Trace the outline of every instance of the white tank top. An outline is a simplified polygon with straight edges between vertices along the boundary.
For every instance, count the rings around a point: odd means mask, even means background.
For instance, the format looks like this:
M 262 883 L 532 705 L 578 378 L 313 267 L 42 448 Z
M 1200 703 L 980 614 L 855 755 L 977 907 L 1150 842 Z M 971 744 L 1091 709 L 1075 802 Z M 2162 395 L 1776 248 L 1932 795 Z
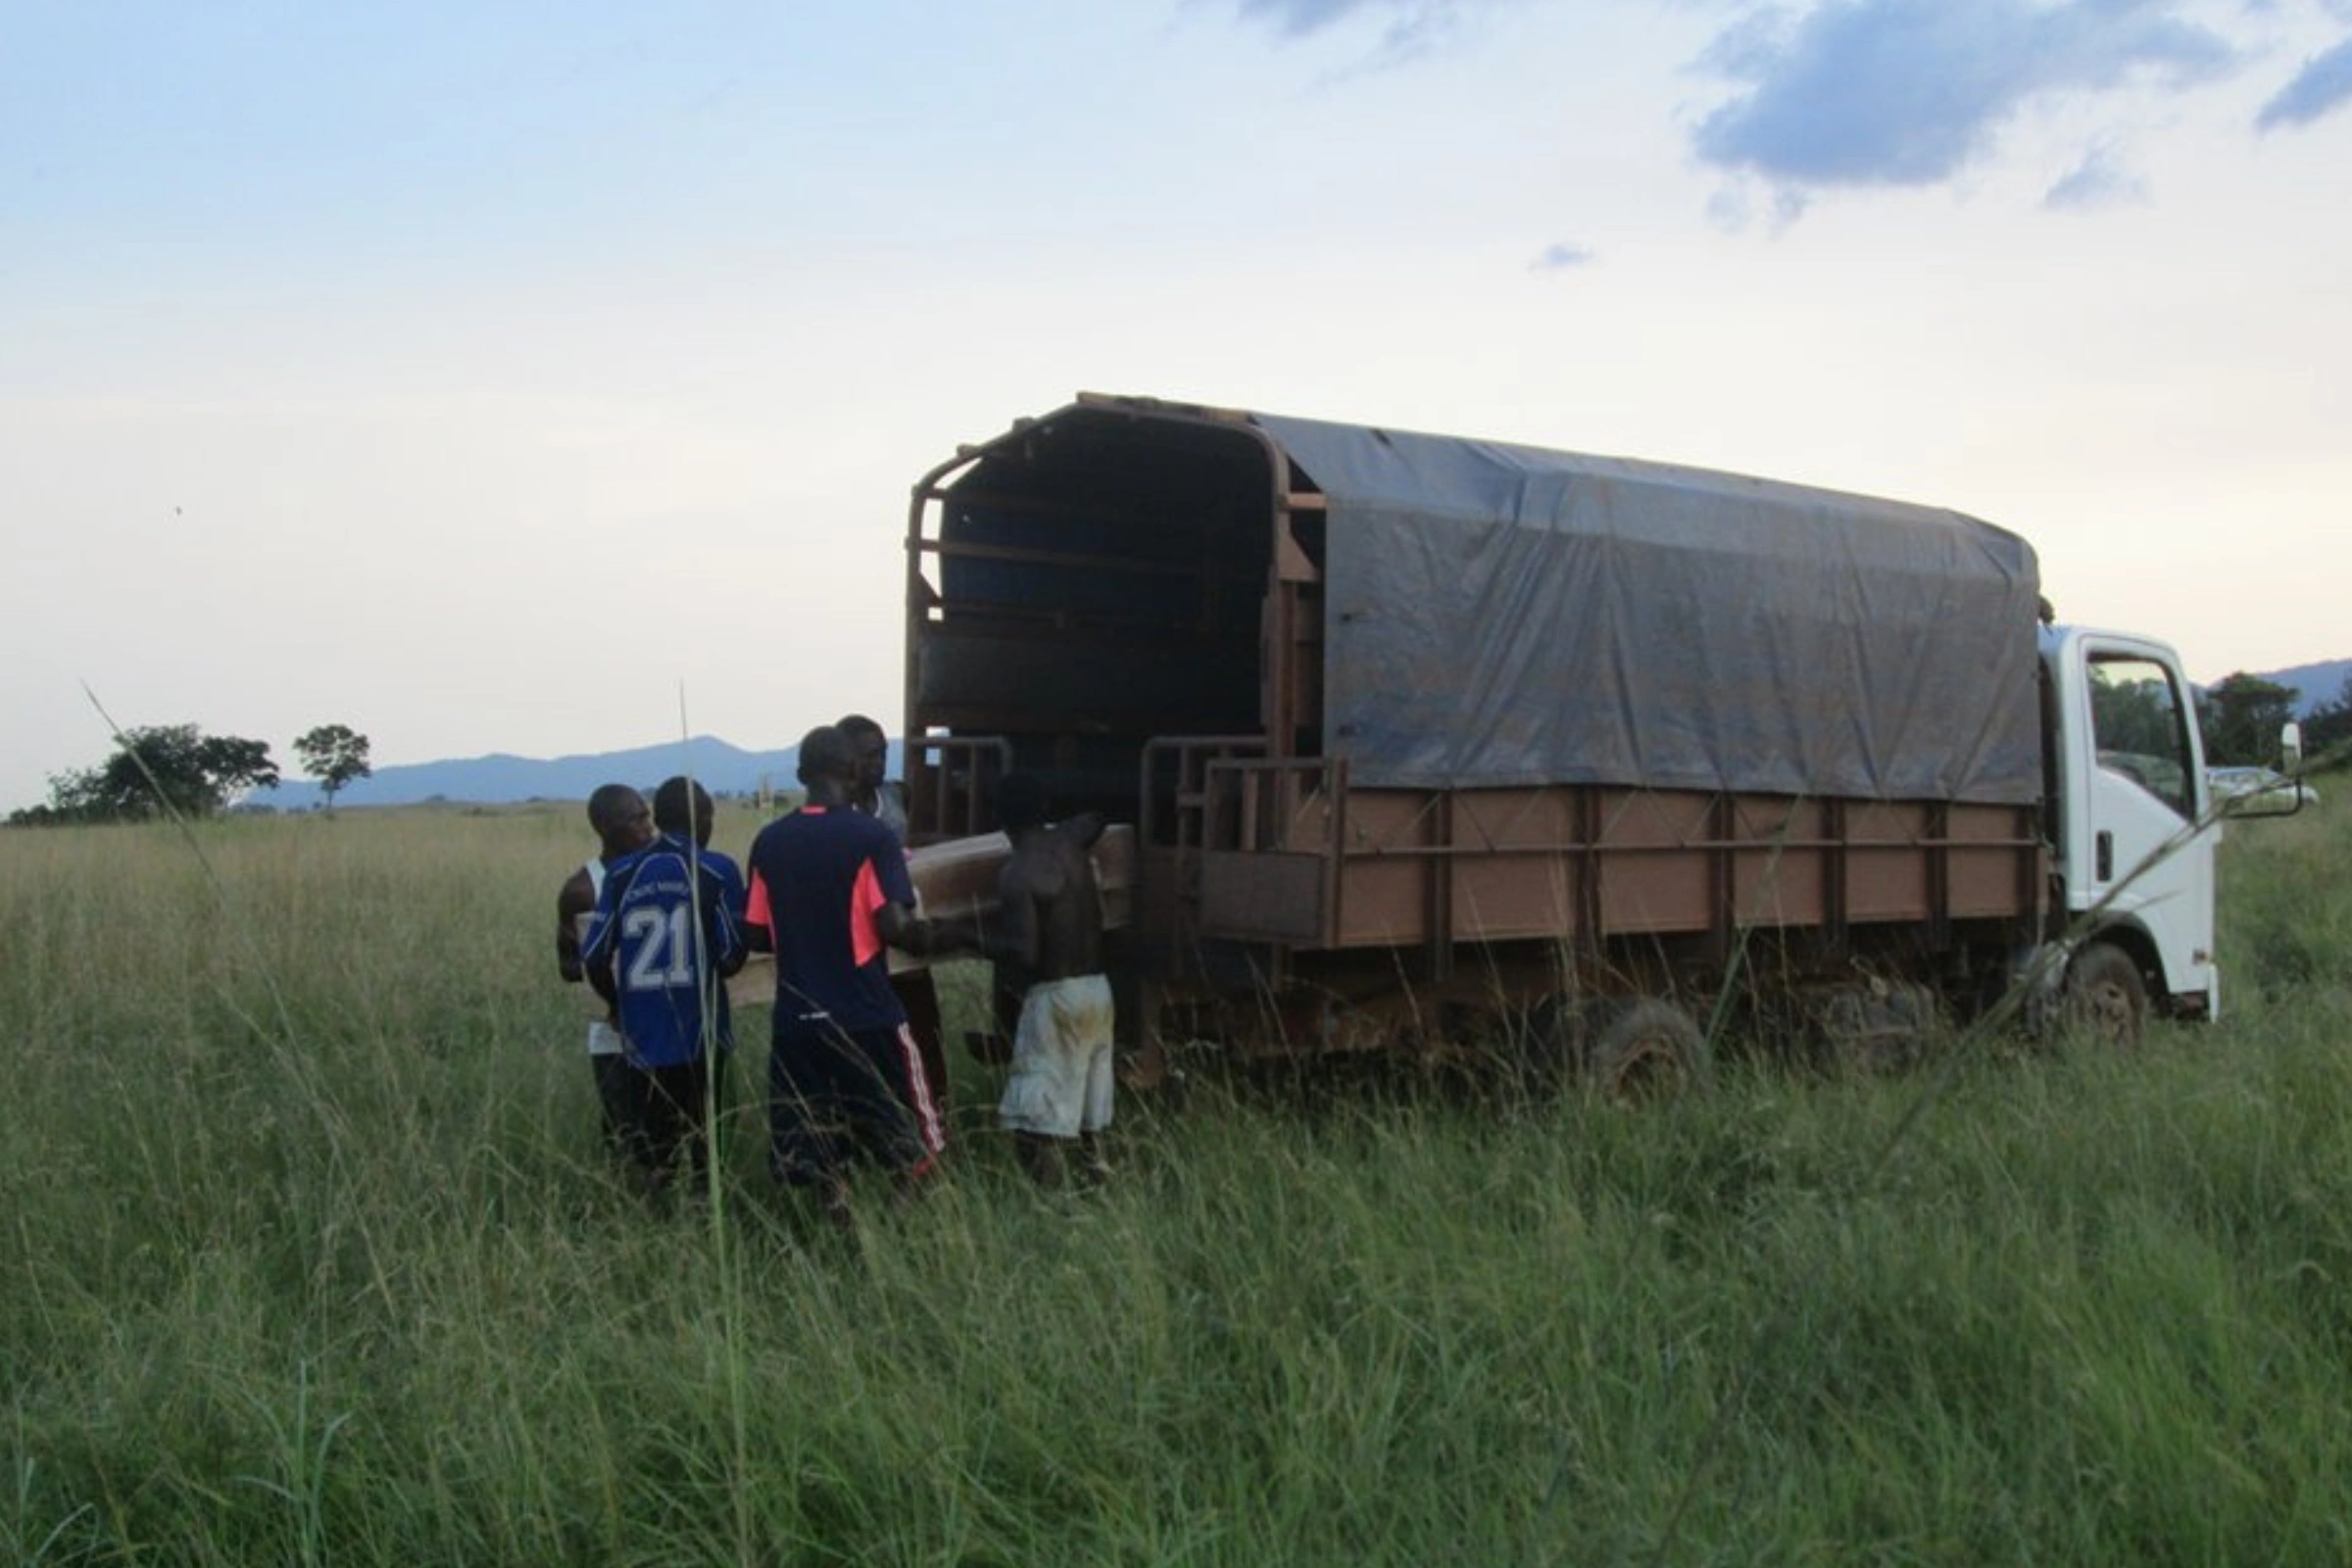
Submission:
M 605 1019 L 600 1018 L 590 1022 L 587 1035 L 587 1051 L 590 1055 L 616 1055 L 624 1053 L 624 1039 L 620 1032 Z M 583 866 L 592 885 L 592 895 L 600 898 L 607 868 L 601 859 L 593 858 Z

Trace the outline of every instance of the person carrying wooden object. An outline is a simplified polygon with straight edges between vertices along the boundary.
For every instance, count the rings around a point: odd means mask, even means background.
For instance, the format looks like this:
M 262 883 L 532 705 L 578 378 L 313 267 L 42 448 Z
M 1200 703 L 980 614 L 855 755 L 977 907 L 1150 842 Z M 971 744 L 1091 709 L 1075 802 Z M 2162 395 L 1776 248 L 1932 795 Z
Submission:
M 651 843 L 656 832 L 647 802 L 635 787 L 610 782 L 593 792 L 587 806 L 588 820 L 600 838 L 600 853 L 565 879 L 559 892 L 556 948 L 560 974 L 565 982 L 578 983 L 587 977 L 581 961 L 581 940 L 610 867 Z M 626 1108 L 622 1091 L 622 1038 L 609 1001 L 601 998 L 603 1011 L 588 1025 L 587 1050 L 599 1103 L 603 1144 L 608 1153 L 617 1154 L 623 1149 Z
M 888 779 L 888 739 L 880 723 L 862 713 L 842 716 L 834 726 L 849 739 L 857 763 L 857 778 L 849 800 L 850 807 L 881 821 L 906 846 L 909 824 L 905 784 Z M 902 1004 L 922 1056 L 926 1079 L 933 1098 L 944 1105 L 948 1095 L 948 1073 L 941 1006 L 934 978 L 927 967 L 892 967 L 891 984 Z
M 698 1179 L 709 1175 L 711 1113 L 718 1101 L 718 1078 L 733 1042 L 723 979 L 742 963 L 746 950 L 737 920 L 739 877 L 732 862 L 698 846 L 686 779 L 666 783 L 657 795 L 656 821 L 663 830 L 654 843 L 609 867 L 581 954 L 582 966 L 600 994 L 612 1004 L 623 1034 L 622 1093 L 626 1146 L 656 1195 L 666 1192 L 684 1163 Z
M 812 729 L 801 742 L 798 775 L 808 794 L 804 806 L 760 830 L 748 855 L 750 934 L 773 951 L 776 987 L 769 1070 L 770 1166 L 778 1180 L 813 1195 L 827 1220 L 850 1225 L 848 1171 L 853 1157 L 867 1152 L 897 1174 L 903 1198 L 914 1196 L 946 1146 L 946 1128 L 903 1006 L 889 984 L 888 946 L 923 947 L 925 932 L 913 912 L 915 898 L 902 845 L 884 824 L 849 806 L 858 775 L 852 745 L 836 726 Z
M 1043 1186 L 1059 1186 L 1065 1178 L 1068 1152 L 1075 1152 L 1077 1177 L 1093 1185 L 1109 1175 L 1101 1141 L 1112 1118 L 1114 1004 L 1102 962 L 1104 918 L 1092 852 L 1105 825 L 1102 815 L 1090 811 L 1061 822 L 1049 821 L 1048 788 L 1035 774 L 1015 772 L 997 784 L 997 814 L 1012 850 L 999 876 L 997 915 L 983 926 L 981 947 L 997 965 L 997 988 L 1020 999 L 1010 1071 L 999 1111 L 1025 1170 Z

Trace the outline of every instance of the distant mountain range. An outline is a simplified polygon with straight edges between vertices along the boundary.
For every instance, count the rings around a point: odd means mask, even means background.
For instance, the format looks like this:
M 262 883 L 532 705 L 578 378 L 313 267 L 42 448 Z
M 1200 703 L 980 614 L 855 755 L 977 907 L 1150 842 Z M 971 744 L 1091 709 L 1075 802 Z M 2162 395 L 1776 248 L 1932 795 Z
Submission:
M 690 771 L 715 795 L 758 795 L 764 783 L 776 792 L 796 788 L 798 747 L 754 753 L 708 735 L 616 752 L 539 759 L 501 754 L 462 760 L 385 766 L 340 793 L 337 807 L 416 805 L 434 801 L 496 806 L 537 800 L 582 801 L 600 785 L 616 780 L 648 789 L 673 774 Z M 2295 690 L 2298 717 L 2340 695 L 2352 674 L 2352 659 L 2308 663 L 2259 676 Z M 250 793 L 243 805 L 286 810 L 308 810 L 322 802 L 317 787 L 308 780 L 291 777 L 274 789 Z M 892 771 L 898 777 L 898 751 L 894 740 Z
M 337 794 L 336 808 L 445 802 L 489 805 L 541 800 L 583 801 L 602 784 L 620 781 L 649 790 L 673 774 L 690 773 L 715 796 L 757 795 L 764 783 L 778 792 L 797 788 L 798 747 L 754 753 L 708 735 L 616 752 L 539 759 L 501 754 L 460 760 L 383 766 Z M 241 804 L 246 807 L 305 811 L 322 802 L 315 783 L 290 776 L 273 789 L 251 792 Z
M 2318 705 L 2332 702 L 2343 693 L 2347 679 L 2352 677 L 2352 660 L 2339 660 L 2305 664 L 2261 674 L 2260 678 L 2293 689 L 2297 694 L 2295 716 L 2304 717 Z

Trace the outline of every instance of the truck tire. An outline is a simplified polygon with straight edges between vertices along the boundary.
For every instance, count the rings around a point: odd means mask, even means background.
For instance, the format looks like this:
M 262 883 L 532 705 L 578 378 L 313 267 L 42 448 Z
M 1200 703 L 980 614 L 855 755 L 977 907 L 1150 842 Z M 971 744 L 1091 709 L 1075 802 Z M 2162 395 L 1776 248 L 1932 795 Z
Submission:
M 2068 1030 L 2083 1032 L 2114 1048 L 2128 1049 L 2137 1046 L 2143 1035 L 2149 1004 L 2145 982 L 2135 961 L 2121 948 L 2108 942 L 2094 942 L 2078 954 L 2068 967 L 2064 989 L 2062 1017 Z
M 1562 996 L 1545 997 L 1514 1018 L 1507 1034 L 1515 1047 L 1510 1075 L 1519 1086 L 1535 1093 L 1552 1093 L 1575 1081 L 1584 1068 L 1591 1032 L 1592 1001 Z
M 1657 998 L 1639 998 L 1613 1005 L 1593 1023 L 1585 1059 L 1586 1081 L 1605 1096 L 1627 1099 L 1651 1098 L 1703 1089 L 1711 1084 L 1711 1054 L 1704 1035 L 1684 1007 Z
M 1944 1025 L 1937 998 L 1932 988 L 1914 981 L 1879 981 L 1831 988 L 1814 998 L 1809 1038 L 1813 1059 L 1832 1072 L 1869 1074 L 1910 1067 L 1927 1057 Z

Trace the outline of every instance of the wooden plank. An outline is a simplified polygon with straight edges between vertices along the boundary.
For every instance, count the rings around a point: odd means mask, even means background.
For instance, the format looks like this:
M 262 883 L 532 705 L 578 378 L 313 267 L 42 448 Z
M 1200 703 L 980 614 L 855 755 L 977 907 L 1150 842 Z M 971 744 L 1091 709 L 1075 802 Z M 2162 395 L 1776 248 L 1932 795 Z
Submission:
M 1011 852 L 1005 834 L 996 832 L 928 844 L 907 853 L 908 867 L 920 914 L 933 918 L 962 918 L 977 914 L 984 918 L 997 907 L 997 880 Z M 1105 928 L 1118 929 L 1131 919 L 1138 858 L 1134 829 L 1128 824 L 1111 824 L 1096 844 L 1093 859 L 1102 892 Z M 772 1004 L 775 983 L 772 957 L 757 953 L 728 983 L 728 994 L 736 1006 Z M 892 949 L 888 956 L 892 974 L 928 966 L 928 962 Z

